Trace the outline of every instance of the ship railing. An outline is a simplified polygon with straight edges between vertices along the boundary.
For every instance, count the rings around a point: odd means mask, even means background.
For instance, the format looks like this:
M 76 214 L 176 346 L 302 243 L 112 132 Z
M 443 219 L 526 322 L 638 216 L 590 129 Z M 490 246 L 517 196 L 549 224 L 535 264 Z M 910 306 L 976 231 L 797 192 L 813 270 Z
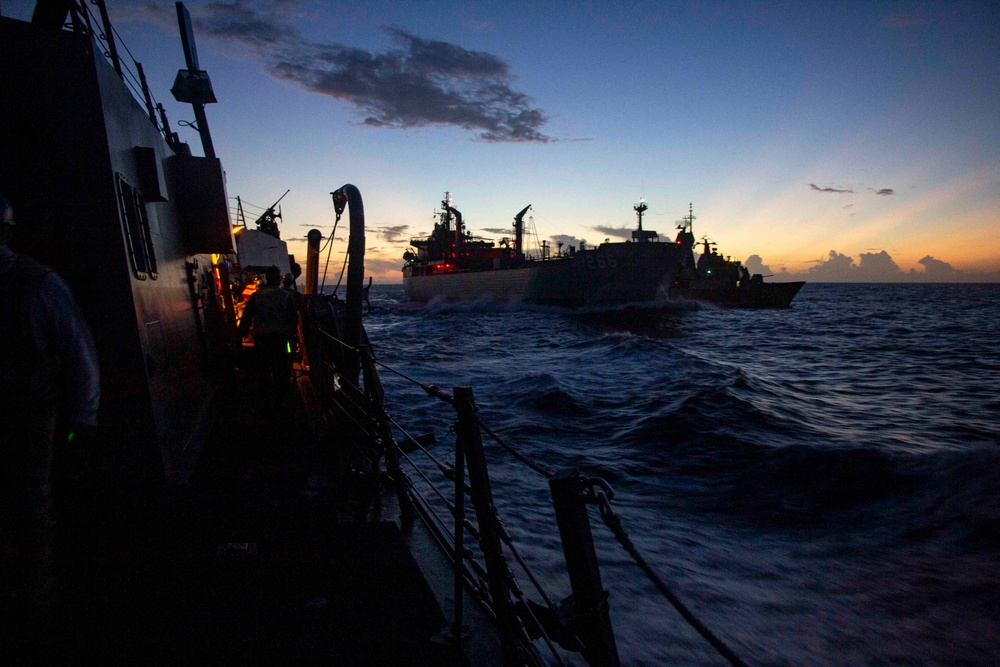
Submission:
M 525 456 L 491 429 L 481 416 L 472 397 L 472 389 L 457 386 L 451 396 L 434 385 L 424 384 L 374 359 L 375 364 L 420 387 L 429 395 L 453 405 L 460 416 L 456 425 L 456 466 L 448 469 L 423 446 L 418 448 L 451 478 L 460 479 L 462 475 L 458 471 L 462 447 L 478 456 L 482 451 L 481 433 L 486 433 L 494 442 L 519 462 L 548 481 L 551 493 L 571 587 L 573 595 L 554 606 L 517 552 L 506 530 L 502 532 L 504 543 L 544 599 L 546 608 L 526 602 L 532 612 L 524 625 L 538 624 L 537 633 L 543 636 L 550 647 L 553 639 L 564 648 L 579 651 L 590 665 L 619 665 L 614 635 L 609 616 L 608 593 L 603 589 L 588 514 L 588 505 L 597 506 L 601 520 L 647 578 L 690 626 L 697 632 L 731 665 L 742 666 L 747 664 L 691 611 L 648 562 L 632 541 L 621 518 L 612 507 L 614 491 L 606 481 L 598 477 L 587 477 L 575 468 L 551 470 Z M 519 612 L 524 609 L 524 600 L 517 589 Z M 474 458 L 470 454 L 470 472 Z M 401 430 L 408 440 L 413 437 Z M 481 467 L 485 475 L 485 459 Z
M 589 500 L 582 490 L 587 479 L 572 469 L 551 476 L 550 486 L 569 571 L 573 595 L 561 601 L 546 592 L 512 538 L 493 501 L 482 434 L 497 437 L 482 420 L 471 387 L 454 387 L 450 393 L 434 385 L 419 384 L 428 396 L 454 409 L 454 451 L 446 462 L 428 448 L 426 437 L 414 435 L 387 412 L 379 367 L 401 374 L 376 360 L 369 345 L 352 347 L 339 338 L 335 319 L 328 319 L 326 327 L 316 325 L 306 349 L 324 418 L 336 424 L 337 432 L 355 443 L 348 454 L 353 469 L 362 476 L 380 476 L 394 483 L 402 517 L 422 519 L 452 565 L 454 613 L 444 638 L 459 644 L 465 635 L 465 597 L 478 602 L 497 627 L 505 665 L 562 665 L 564 652 L 580 653 L 589 665 L 620 665 L 609 613 L 607 592 L 602 588 L 586 507 Z M 337 369 L 352 365 L 345 356 L 352 354 L 362 369 L 357 385 Z M 535 593 L 526 593 L 517 580 L 526 577 Z M 553 658 L 543 661 L 540 651 L 545 649 Z
M 449 635 L 458 642 L 463 630 L 463 600 L 466 590 L 495 619 L 504 649 L 505 664 L 532 664 L 541 659 L 532 642 L 542 639 L 557 664 L 563 664 L 559 651 L 579 652 L 590 665 L 618 665 L 619 661 L 609 614 L 608 593 L 603 589 L 588 516 L 588 505 L 596 505 L 605 525 L 643 573 L 691 626 L 731 665 L 746 664 L 683 603 L 636 548 L 611 504 L 615 492 L 603 479 L 585 476 L 575 469 L 552 471 L 523 455 L 492 430 L 482 418 L 470 387 L 455 387 L 450 393 L 435 385 L 423 383 L 375 359 L 368 344 L 353 349 L 328 331 L 320 334 L 332 346 L 357 355 L 364 373 L 364 389 L 338 379 L 337 392 L 354 396 L 338 403 L 340 411 L 358 410 L 353 421 L 368 420 L 370 443 L 375 447 L 368 461 L 376 467 L 379 456 L 384 454 L 386 472 L 396 482 L 403 514 L 415 513 L 428 525 L 453 565 L 455 606 Z M 554 603 L 520 554 L 492 500 L 483 442 L 483 433 L 515 459 L 548 481 L 573 595 Z M 376 365 L 420 387 L 426 395 L 455 409 L 455 448 L 452 461 L 444 461 L 425 446 L 426 438 L 414 436 L 385 411 L 384 393 Z M 512 558 L 543 601 L 535 602 L 523 592 L 509 564 Z M 474 518 L 465 508 L 466 498 L 472 500 Z M 479 563 L 473 544 L 486 566 Z M 403 474 L 402 463 L 413 475 Z M 445 481 L 433 481 L 435 473 Z
M 66 6 L 68 20 L 62 28 L 76 33 L 91 36 L 93 42 L 108 60 L 118 75 L 131 91 L 137 102 L 143 105 L 152 124 L 164 137 L 168 143 L 175 143 L 177 139 L 175 134 L 171 132 L 164 107 L 156 99 L 148 85 L 142 64 L 135 57 L 111 22 L 108 13 L 105 0 L 71 0 Z M 127 56 L 122 56 L 122 49 Z
M 356 353 L 363 371 L 363 388 L 337 379 L 337 411 L 350 416 L 368 435 L 371 448 L 367 461 L 374 471 L 383 455 L 386 473 L 397 485 L 402 513 L 414 513 L 426 523 L 453 565 L 455 606 L 449 634 L 457 642 L 463 631 L 463 599 L 467 592 L 495 619 L 504 649 L 505 664 L 532 664 L 541 659 L 533 644 L 540 640 L 549 649 L 556 664 L 563 664 L 560 652 L 579 652 L 589 665 L 619 665 L 619 659 L 609 612 L 608 594 L 602 585 L 589 518 L 589 506 L 596 506 L 603 523 L 640 570 L 689 625 L 705 639 L 730 665 L 747 664 L 688 608 L 638 550 L 613 507 L 614 490 L 601 478 L 586 476 L 576 469 L 551 470 L 527 457 L 505 441 L 483 420 L 470 387 L 454 387 L 450 393 L 434 384 L 423 383 L 376 359 L 369 345 L 352 348 L 328 331 L 320 335 L 341 353 Z M 572 595 L 558 602 L 546 592 L 522 556 L 493 503 L 482 434 L 549 483 Z M 386 412 L 384 392 L 377 366 L 419 387 L 428 396 L 455 409 L 455 448 L 450 461 L 443 460 L 425 445 L 427 438 L 414 435 Z M 542 602 L 535 602 L 521 589 L 510 565 L 512 560 L 528 580 Z M 468 513 L 465 500 L 470 499 L 474 510 Z M 327 369 L 336 374 L 334 364 Z

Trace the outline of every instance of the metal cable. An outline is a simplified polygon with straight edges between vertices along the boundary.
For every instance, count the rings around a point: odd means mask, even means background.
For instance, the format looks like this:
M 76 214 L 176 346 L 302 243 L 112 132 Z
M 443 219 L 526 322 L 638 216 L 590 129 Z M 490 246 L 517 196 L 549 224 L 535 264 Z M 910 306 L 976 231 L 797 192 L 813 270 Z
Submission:
M 501 538 L 512 554 L 548 607 L 553 608 L 552 601 L 530 569 L 526 562 L 517 550 L 508 532 L 504 528 L 500 533 Z M 455 507 L 424 473 L 416 463 L 409 457 L 407 453 L 397 446 L 398 451 L 404 458 L 430 486 L 445 503 L 454 516 Z M 424 448 L 417 443 L 421 450 L 431 458 L 438 466 L 440 471 L 447 476 L 451 469 L 445 468 Z M 479 542 L 479 530 L 466 518 L 466 527 L 470 529 L 470 534 Z M 465 485 L 465 493 L 471 495 L 471 489 Z M 399 426 L 390 419 L 394 425 Z
M 523 592 L 518 589 L 515 592 L 515 596 L 523 605 L 524 610 L 529 614 L 540 632 L 543 639 L 556 661 L 558 665 L 563 666 L 565 665 L 560 655 L 545 630 L 543 625 L 537 617 L 534 612 L 528 604 Z M 522 623 L 522 631 L 526 631 L 525 630 Z M 552 604 L 547 602 L 551 609 Z
M 526 563 L 513 545 L 513 543 L 506 531 L 503 531 L 503 540 L 514 557 L 537 591 L 541 596 L 549 608 L 555 608 L 551 600 L 528 567 Z
M 739 667 L 746 667 L 746 663 L 741 660 L 733 651 L 693 614 L 657 574 L 637 549 L 622 526 L 620 518 L 614 513 L 607 495 L 599 489 L 596 493 L 601 516 L 604 522 L 612 532 L 617 540 L 632 557 L 636 563 L 654 585 L 667 599 L 690 625 L 720 653 L 725 658 L 733 665 Z
M 351 351 L 357 351 L 359 349 L 339 339 L 331 334 L 320 328 L 317 328 L 317 331 L 342 346 Z
M 447 498 L 414 461 L 404 452 L 401 449 L 400 452 L 404 458 L 424 480 L 446 505 L 454 518 L 455 513 L 455 508 L 453 503 L 447 499 Z
M 554 473 L 535 463 L 517 451 L 505 442 L 495 433 L 490 428 L 482 419 L 477 410 L 475 417 L 480 427 L 488 434 L 504 449 L 521 462 L 533 470 L 547 479 L 551 479 Z
M 415 379 L 373 358 L 374 363 L 378 365 L 421 388 L 430 396 L 437 398 L 452 405 L 454 401 L 453 397 L 442 390 L 436 385 L 422 383 Z
M 406 480 L 405 482 L 412 498 L 416 500 L 423 514 L 424 521 L 453 565 L 457 563 L 454 555 L 454 545 L 445 538 L 448 533 L 447 526 L 427 499 L 414 487 L 410 481 Z M 482 603 L 487 599 L 486 591 L 475 579 L 465 566 L 464 561 L 465 556 L 463 552 L 462 560 L 458 563 L 462 566 L 462 575 L 465 582 Z M 492 608 L 489 613 L 494 616 Z
M 442 462 L 438 459 L 412 436 L 399 424 L 390 416 L 386 415 L 389 422 L 397 428 L 429 458 L 437 465 L 439 469 L 446 477 L 450 474 L 454 475 L 454 469 L 450 466 Z

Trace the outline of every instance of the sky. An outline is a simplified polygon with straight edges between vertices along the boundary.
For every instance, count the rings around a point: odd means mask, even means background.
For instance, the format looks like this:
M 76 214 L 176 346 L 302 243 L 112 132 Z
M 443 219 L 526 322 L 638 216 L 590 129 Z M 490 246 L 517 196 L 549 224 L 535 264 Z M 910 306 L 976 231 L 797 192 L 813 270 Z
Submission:
M 512 234 L 513 216 L 526 205 L 539 237 L 574 244 L 626 239 L 636 224 L 633 206 L 642 198 L 649 207 L 642 224 L 671 240 L 681 219 L 693 205 L 695 237 L 714 240 L 720 253 L 745 262 L 752 272 L 811 281 L 999 281 L 1000 266 L 1000 4 L 993 2 L 559 2 L 355 1 L 265 0 L 218 2 L 189 1 L 201 67 L 210 75 L 218 102 L 206 108 L 215 147 L 226 171 L 228 195 L 242 198 L 249 218 L 282 196 L 280 230 L 292 253 L 304 263 L 306 231 L 315 227 L 328 236 L 335 220 L 330 192 L 349 182 L 362 192 L 367 220 L 366 271 L 380 283 L 398 282 L 408 240 L 429 234 L 446 190 L 472 233 L 496 240 Z M 184 63 L 173 2 L 107 0 L 110 17 L 122 41 L 142 65 L 156 100 L 165 106 L 173 129 L 201 155 L 190 106 L 174 102 L 169 90 Z M 0 0 L 0 13 L 19 18 L 30 16 L 31 1 Z M 346 245 L 346 228 L 340 228 L 329 270 L 339 272 Z

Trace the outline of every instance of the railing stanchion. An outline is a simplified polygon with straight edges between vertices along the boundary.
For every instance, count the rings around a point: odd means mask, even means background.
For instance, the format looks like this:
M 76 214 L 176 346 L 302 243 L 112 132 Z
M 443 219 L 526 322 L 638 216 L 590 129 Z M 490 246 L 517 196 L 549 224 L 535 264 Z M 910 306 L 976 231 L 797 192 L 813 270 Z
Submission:
M 371 402 L 372 419 L 376 422 L 381 445 L 382 452 L 385 456 L 387 469 L 395 484 L 401 513 L 405 518 L 412 518 L 416 515 L 406 490 L 402 472 L 399 462 L 399 458 L 388 417 L 385 412 L 384 401 L 384 391 L 382 383 L 376 368 L 371 350 L 368 346 L 363 346 L 359 350 L 362 365 L 365 388 Z
M 457 439 L 464 448 L 469 470 L 471 494 L 478 521 L 480 540 L 487 571 L 492 606 L 497 618 L 505 666 L 523 665 L 524 661 L 518 648 L 519 622 L 514 605 L 511 601 L 507 566 L 502 553 L 500 529 L 498 518 L 494 508 L 482 440 L 473 393 L 471 387 L 454 387 L 454 407 L 459 415 L 456 427 Z
M 465 455 L 461 437 L 456 438 L 454 474 L 454 548 L 453 553 L 454 561 L 453 565 L 454 587 L 454 609 L 451 639 L 457 644 L 462 641 L 464 634 L 463 624 L 464 616 L 464 584 L 463 580 L 464 564 L 464 534 L 465 512 Z
M 608 608 L 607 592 L 603 588 L 586 505 L 583 498 L 584 478 L 575 470 L 561 470 L 549 480 L 551 492 L 572 591 L 573 611 L 579 631 L 578 636 L 584 645 L 583 656 L 592 667 L 618 667 L 620 662 Z

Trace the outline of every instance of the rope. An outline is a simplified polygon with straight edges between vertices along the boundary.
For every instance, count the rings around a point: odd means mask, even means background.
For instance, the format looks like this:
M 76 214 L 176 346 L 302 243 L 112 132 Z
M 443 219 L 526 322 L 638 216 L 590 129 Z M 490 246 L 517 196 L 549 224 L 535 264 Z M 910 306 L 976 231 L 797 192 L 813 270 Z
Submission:
M 723 656 L 731 664 L 738 667 L 746 667 L 746 663 L 741 660 L 724 642 L 711 632 L 683 603 L 658 575 L 638 551 L 625 531 L 620 519 L 611 508 L 609 498 L 602 489 L 596 492 L 601 516 L 604 522 L 609 528 L 622 546 L 632 557 L 636 563 L 654 585 L 675 608 L 687 622 Z
M 344 261 L 342 265 L 341 271 L 336 285 L 333 291 L 333 295 L 336 296 L 342 282 L 347 265 L 348 260 L 350 253 L 350 246 L 345 254 Z M 326 275 L 325 273 L 326 269 L 326 266 L 324 272 L 324 283 Z M 329 260 L 329 253 L 328 255 L 328 262 Z
M 332 251 L 333 241 L 335 234 L 341 216 L 339 213 L 335 219 L 334 226 L 327 244 L 328 249 L 326 262 L 324 266 L 324 275 L 319 290 L 319 294 L 323 294 L 329 264 Z M 323 252 L 321 248 L 319 252 Z M 345 255 L 345 263 L 346 261 L 346 253 Z

